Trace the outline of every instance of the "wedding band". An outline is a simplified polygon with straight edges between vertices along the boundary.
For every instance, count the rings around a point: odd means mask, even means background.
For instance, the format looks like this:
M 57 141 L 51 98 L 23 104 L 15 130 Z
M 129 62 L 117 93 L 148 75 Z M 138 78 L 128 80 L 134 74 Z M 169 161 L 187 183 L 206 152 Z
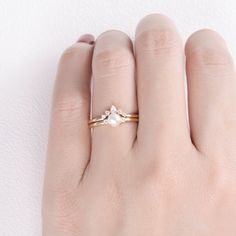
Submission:
M 110 110 L 105 111 L 105 113 L 99 117 L 96 117 L 92 119 L 88 122 L 90 128 L 99 126 L 104 125 L 109 125 L 112 127 L 116 127 L 123 123 L 128 122 L 138 122 L 139 120 L 139 115 L 137 114 L 127 114 L 122 111 L 119 109 L 117 109 L 113 104 L 110 109 Z

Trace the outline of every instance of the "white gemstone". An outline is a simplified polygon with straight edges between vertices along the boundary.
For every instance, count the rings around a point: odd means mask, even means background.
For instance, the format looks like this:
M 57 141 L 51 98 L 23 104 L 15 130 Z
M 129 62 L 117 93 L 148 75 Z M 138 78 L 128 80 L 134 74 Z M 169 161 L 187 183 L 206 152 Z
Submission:
M 112 111 L 110 112 L 116 112 L 117 110 L 115 106 L 113 105 L 112 105 L 110 110 Z
M 111 127 L 115 127 L 119 126 L 122 121 L 122 119 L 120 115 L 115 113 L 113 113 L 109 115 L 107 119 L 109 125 L 113 126 Z

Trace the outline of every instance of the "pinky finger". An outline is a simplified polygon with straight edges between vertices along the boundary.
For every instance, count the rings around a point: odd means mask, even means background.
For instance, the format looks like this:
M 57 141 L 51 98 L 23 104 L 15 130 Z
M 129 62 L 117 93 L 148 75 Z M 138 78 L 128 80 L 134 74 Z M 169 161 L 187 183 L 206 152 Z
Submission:
M 90 131 L 88 125 L 90 102 L 90 91 L 91 65 L 93 46 L 89 42 L 85 43 L 80 41 L 68 49 L 64 52 L 60 61 L 55 85 L 52 109 L 50 133 L 49 135 L 48 154 L 45 178 L 45 192 L 53 190 L 66 191 L 66 189 L 70 191 L 79 185 L 77 184 L 81 179 L 90 157 Z

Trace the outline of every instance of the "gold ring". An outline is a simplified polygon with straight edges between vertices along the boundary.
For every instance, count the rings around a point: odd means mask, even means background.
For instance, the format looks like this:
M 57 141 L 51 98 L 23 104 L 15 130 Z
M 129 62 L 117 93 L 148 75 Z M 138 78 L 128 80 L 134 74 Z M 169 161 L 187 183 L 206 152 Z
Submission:
M 89 121 L 88 123 L 90 128 L 103 125 L 109 125 L 112 127 L 116 127 L 123 123 L 128 122 L 138 122 L 139 120 L 139 115 L 137 114 L 127 114 L 122 111 L 119 109 L 117 109 L 113 104 L 110 109 L 110 110 L 105 111 L 105 113 L 99 117 L 94 118 Z

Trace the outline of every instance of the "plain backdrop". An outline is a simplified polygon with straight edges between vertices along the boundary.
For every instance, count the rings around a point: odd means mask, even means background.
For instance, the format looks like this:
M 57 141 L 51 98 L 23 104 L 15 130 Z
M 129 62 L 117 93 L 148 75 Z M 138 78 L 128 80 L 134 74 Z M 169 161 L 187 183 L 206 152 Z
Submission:
M 41 236 L 41 199 L 45 157 L 51 96 L 58 59 L 63 50 L 78 39 L 81 34 L 92 33 L 97 36 L 105 30 L 118 29 L 126 32 L 133 38 L 136 25 L 143 16 L 156 12 L 168 15 L 175 21 L 184 41 L 193 32 L 201 28 L 211 28 L 221 33 L 227 41 L 232 54 L 236 59 L 236 0 L 116 0 L 6 0 L 0 0 L 0 236 Z

